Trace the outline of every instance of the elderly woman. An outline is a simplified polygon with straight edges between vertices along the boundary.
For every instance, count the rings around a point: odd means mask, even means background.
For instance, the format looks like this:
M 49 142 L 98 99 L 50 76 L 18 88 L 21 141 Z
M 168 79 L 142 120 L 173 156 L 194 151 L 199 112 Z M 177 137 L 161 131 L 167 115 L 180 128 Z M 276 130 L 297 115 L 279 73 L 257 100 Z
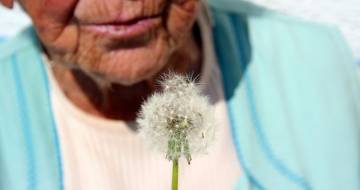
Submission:
M 183 163 L 180 181 L 180 189 L 285 189 L 327 189 L 360 189 L 360 93 L 354 61 L 342 37 L 334 28 L 301 21 L 268 11 L 240 1 L 212 0 L 209 6 L 197 0 L 21 0 L 20 3 L 32 19 L 34 25 L 0 47 L 0 190 L 27 189 L 35 190 L 68 189 L 170 189 L 170 163 L 160 155 L 147 149 L 136 134 L 136 127 L 133 122 L 143 101 L 160 87 L 155 84 L 161 74 L 170 70 L 183 74 L 192 73 L 199 76 L 199 82 L 205 85 L 203 90 L 214 106 L 218 125 L 214 146 L 207 156 L 195 159 L 190 167 Z M 13 0 L 0 0 L 6 7 L 12 7 Z

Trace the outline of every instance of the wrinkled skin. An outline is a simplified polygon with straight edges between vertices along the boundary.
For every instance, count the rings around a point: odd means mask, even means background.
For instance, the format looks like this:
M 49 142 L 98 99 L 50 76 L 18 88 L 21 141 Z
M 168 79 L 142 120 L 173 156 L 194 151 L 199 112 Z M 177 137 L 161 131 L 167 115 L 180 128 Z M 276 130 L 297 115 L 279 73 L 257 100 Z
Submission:
M 200 67 L 200 51 L 191 34 L 195 18 L 199 5 L 199 0 L 108 0 L 104 1 L 98 0 L 19 0 L 21 4 L 32 19 L 37 32 L 47 54 L 55 64 L 53 71 L 60 86 L 68 98 L 76 105 L 89 113 L 103 117 L 126 120 L 133 120 L 140 105 L 144 99 L 155 90 L 154 81 L 160 73 L 170 69 L 180 72 L 190 72 L 197 73 Z M 139 36 L 120 39 L 104 35 L 88 30 L 88 26 L 113 22 L 116 20 L 127 21 L 131 19 L 158 16 L 161 23 L 144 34 Z M 11 8 L 12 0 L 0 0 L 5 5 Z

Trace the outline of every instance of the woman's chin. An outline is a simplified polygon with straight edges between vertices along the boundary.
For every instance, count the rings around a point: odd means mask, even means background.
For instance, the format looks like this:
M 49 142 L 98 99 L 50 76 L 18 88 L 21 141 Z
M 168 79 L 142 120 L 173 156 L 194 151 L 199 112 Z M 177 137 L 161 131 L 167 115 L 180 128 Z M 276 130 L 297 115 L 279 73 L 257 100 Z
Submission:
M 82 68 L 104 80 L 114 83 L 118 83 L 122 85 L 132 85 L 144 80 L 151 79 L 165 67 L 172 50 L 166 38 L 158 36 L 158 37 L 143 45 L 138 47 L 114 47 L 110 48 L 103 45 L 97 45 L 91 44 L 91 46 L 83 47 L 83 49 L 89 49 L 89 51 L 82 51 L 87 53 L 79 56 L 77 62 L 80 66 Z
M 105 80 L 109 80 L 111 82 L 116 83 L 127 86 L 135 84 L 144 80 L 147 80 L 152 78 L 163 69 L 166 65 L 168 58 L 166 51 L 162 51 L 158 52 L 149 50 L 142 51 L 140 50 L 137 52 L 131 52 L 123 53 L 125 52 L 114 53 L 99 64 L 97 70 L 100 74 L 104 76 Z
M 105 77 L 102 77 L 105 81 L 125 86 L 130 86 L 140 82 L 146 80 L 152 79 L 161 70 L 163 66 L 158 63 L 153 64 L 145 63 L 146 64 L 148 65 L 144 66 L 140 66 L 143 65 L 145 64 L 143 63 L 134 63 L 130 65 L 118 64 L 116 66 L 112 66 L 113 68 L 112 70 L 100 71 L 100 73 Z M 123 69 L 123 67 L 126 67 L 130 69 Z

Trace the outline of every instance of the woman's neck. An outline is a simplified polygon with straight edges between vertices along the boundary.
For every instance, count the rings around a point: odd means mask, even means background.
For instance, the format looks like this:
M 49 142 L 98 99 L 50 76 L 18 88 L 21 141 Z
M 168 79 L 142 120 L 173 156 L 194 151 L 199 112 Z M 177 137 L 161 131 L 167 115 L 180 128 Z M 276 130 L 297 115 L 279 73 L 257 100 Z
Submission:
M 104 118 L 127 121 L 134 121 L 141 105 L 145 99 L 160 87 L 157 84 L 158 77 L 161 73 L 151 79 L 129 86 L 124 86 L 119 84 L 95 81 L 91 76 L 80 70 L 70 69 L 55 63 L 52 70 L 57 81 L 61 89 L 68 99 L 76 106 L 82 110 L 92 115 Z M 194 73 L 196 76 L 200 74 L 202 61 L 200 41 L 193 36 L 176 52 L 173 55 L 168 61 L 167 68 L 162 71 L 164 72 L 171 70 L 178 73 Z

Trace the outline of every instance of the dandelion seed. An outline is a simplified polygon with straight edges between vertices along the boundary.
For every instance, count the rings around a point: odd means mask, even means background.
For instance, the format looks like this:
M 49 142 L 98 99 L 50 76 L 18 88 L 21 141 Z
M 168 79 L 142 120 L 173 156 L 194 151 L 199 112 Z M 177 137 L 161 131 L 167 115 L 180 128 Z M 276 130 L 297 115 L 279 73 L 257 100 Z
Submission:
M 156 93 L 146 101 L 142 107 L 140 114 L 137 121 L 139 125 L 139 132 L 141 136 L 149 142 L 151 146 L 161 151 L 166 153 L 166 157 L 170 160 L 178 159 L 183 155 L 190 163 L 192 154 L 205 153 L 208 146 L 214 137 L 214 124 L 212 107 L 208 102 L 206 97 L 201 95 L 198 87 L 191 78 L 173 74 L 169 74 L 162 77 L 161 84 L 164 90 L 160 93 Z
M 179 158 L 184 157 L 190 165 L 193 155 L 201 153 L 206 153 L 209 145 L 214 140 L 214 123 L 213 110 L 207 98 L 201 94 L 199 88 L 189 76 L 182 76 L 174 74 L 169 74 L 162 77 L 161 85 L 164 91 L 155 94 L 148 99 L 143 105 L 137 121 L 139 128 L 139 134 L 148 142 L 151 147 L 155 148 L 164 153 L 168 160 L 173 161 L 174 171 L 178 172 L 178 162 Z

